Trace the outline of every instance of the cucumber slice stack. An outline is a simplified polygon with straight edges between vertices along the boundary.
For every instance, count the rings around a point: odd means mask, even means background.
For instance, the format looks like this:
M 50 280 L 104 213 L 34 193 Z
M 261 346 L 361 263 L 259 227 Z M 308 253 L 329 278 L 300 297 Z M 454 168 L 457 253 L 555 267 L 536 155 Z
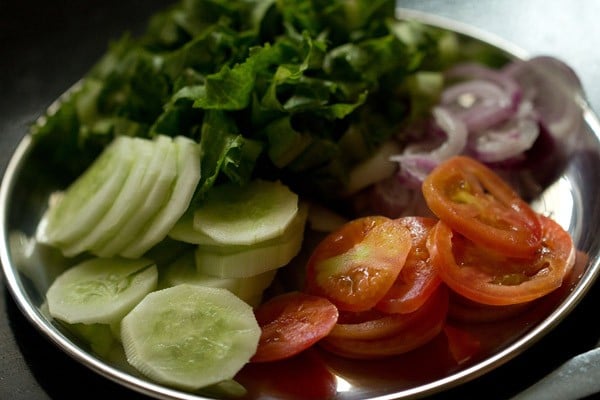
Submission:
M 50 205 L 36 234 L 38 241 L 58 247 L 68 258 L 87 251 L 104 258 L 119 256 L 130 258 L 139 258 L 164 238 L 188 207 L 200 178 L 200 146 L 194 141 L 184 137 L 171 138 L 159 135 L 152 140 L 122 136 L 116 138 L 95 161 L 63 194 L 56 203 Z
M 46 294 L 49 314 L 82 339 L 99 355 L 107 357 L 114 355 L 114 349 L 144 375 L 169 386 L 190 390 L 205 388 L 221 391 L 226 387 L 239 394 L 244 389 L 232 379 L 255 352 L 261 332 L 251 307 L 260 305 L 264 291 L 271 285 L 279 268 L 289 263 L 300 252 L 309 209 L 289 188 L 279 182 L 257 180 L 241 186 L 232 183 L 214 186 L 198 204 L 190 205 L 200 178 L 200 145 L 189 138 L 158 136 L 152 140 L 127 137 L 116 138 L 86 171 L 71 186 L 53 197 L 36 233 L 37 241 L 59 248 L 66 257 L 78 256 L 74 265 L 62 272 L 50 286 Z M 170 243 L 184 245 L 185 252 L 167 250 L 169 257 L 160 257 L 161 247 L 171 248 Z
M 173 262 L 161 270 L 161 276 L 158 284 L 160 288 L 165 288 L 179 285 L 184 283 L 202 286 L 223 288 L 228 290 L 247 303 L 254 307 L 259 305 L 264 291 L 270 286 L 276 274 L 276 269 L 245 278 L 224 278 L 200 272 L 196 269 L 195 254 L 193 250 L 182 255 Z
M 304 238 L 304 229 L 308 213 L 307 205 L 299 203 L 298 196 L 287 187 L 279 182 L 256 180 L 245 186 L 226 184 L 213 188 L 198 207 L 187 211 L 168 234 L 171 238 L 196 245 L 193 260 L 187 255 L 181 260 L 170 266 L 166 274 L 171 285 L 180 280 L 192 278 L 195 283 L 201 282 L 209 286 L 225 287 L 251 304 L 259 302 L 263 291 L 269 286 L 277 269 L 289 263 L 299 252 Z

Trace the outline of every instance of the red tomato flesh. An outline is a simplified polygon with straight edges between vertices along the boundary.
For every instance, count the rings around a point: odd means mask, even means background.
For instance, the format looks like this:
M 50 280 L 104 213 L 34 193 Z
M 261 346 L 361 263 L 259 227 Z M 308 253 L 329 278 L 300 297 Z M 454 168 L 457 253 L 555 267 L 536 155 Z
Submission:
M 440 285 L 420 309 L 410 314 L 394 314 L 396 322 L 403 318 L 407 319 L 406 323 L 399 329 L 381 337 L 371 338 L 355 338 L 328 336 L 319 342 L 320 346 L 333 353 L 347 358 L 358 359 L 369 359 L 382 358 L 406 353 L 424 345 L 437 336 L 442 330 L 444 326 L 448 307 L 448 290 L 445 285 Z
M 491 170 L 479 162 L 467 157 L 457 156 L 446 161 L 433 170 L 423 182 L 422 192 L 431 211 L 454 230 L 474 242 L 481 245 L 515 257 L 533 257 L 540 248 L 542 236 L 541 226 L 535 212 L 513 189 Z
M 490 305 L 508 305 L 528 302 L 541 297 L 561 286 L 563 279 L 571 269 L 575 260 L 575 248 L 569 234 L 550 218 L 539 216 L 543 231 L 541 247 L 534 259 L 513 258 L 476 244 L 455 232 L 445 222 L 439 221 L 432 231 L 428 245 L 432 260 L 442 279 L 452 290 L 473 301 Z
M 410 232 L 404 225 L 386 217 L 375 216 L 357 219 L 350 222 L 325 237 L 314 250 L 307 264 L 306 285 L 306 292 L 327 298 L 341 310 L 352 311 L 362 311 L 370 309 L 383 298 L 394 282 L 404 265 L 412 244 Z
M 411 313 L 418 309 L 436 289 L 441 282 L 439 275 L 431 263 L 429 253 L 426 244 L 429 233 L 438 221 L 432 218 L 420 217 L 403 217 L 396 220 L 409 230 L 412 240 L 412 246 L 405 263 L 397 278 L 392 286 L 380 301 L 376 304 L 375 308 L 386 313 Z
M 472 334 L 468 331 L 448 324 L 446 324 L 443 330 L 447 338 L 449 350 L 453 358 L 457 364 L 462 364 L 473 358 L 481 350 L 481 342 Z
M 251 361 L 256 362 L 272 361 L 288 358 L 299 353 L 308 348 L 327 335 L 336 324 L 338 317 L 338 310 L 331 302 L 324 298 L 299 292 L 290 292 L 275 297 L 260 305 L 254 313 L 262 331 L 257 350 Z
M 488 305 L 473 301 L 466 298 L 451 290 L 448 314 L 448 319 L 454 321 L 465 323 L 485 323 L 501 321 L 518 316 L 528 310 L 535 302 L 525 302 L 516 304 L 502 305 Z

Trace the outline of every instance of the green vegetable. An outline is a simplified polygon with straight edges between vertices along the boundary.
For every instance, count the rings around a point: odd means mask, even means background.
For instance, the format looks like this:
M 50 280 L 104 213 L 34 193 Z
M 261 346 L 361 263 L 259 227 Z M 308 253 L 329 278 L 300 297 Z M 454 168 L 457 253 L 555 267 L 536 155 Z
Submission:
M 74 256 L 100 243 L 104 243 L 116 234 L 124 223 L 130 219 L 145 200 L 145 194 L 149 192 L 161 169 L 160 158 L 154 158 L 159 151 L 165 151 L 147 140 L 139 140 L 129 150 L 135 158 L 132 167 L 119 192 L 115 197 L 106 200 L 110 207 L 97 224 L 92 227 L 85 235 L 69 245 L 63 247 L 64 254 L 68 256 Z
M 186 283 L 195 285 L 213 287 L 223 288 L 228 290 L 252 306 L 256 306 L 260 303 L 264 291 L 272 282 L 275 276 L 276 270 L 269 271 L 259 274 L 243 278 L 223 278 L 202 273 L 197 270 L 194 252 L 188 252 L 179 257 L 160 272 L 161 276 L 159 286 L 164 288 Z
M 119 137 L 108 147 L 103 152 L 94 162 L 58 199 L 57 203 L 50 207 L 39 225 L 37 235 L 38 241 L 56 246 L 60 248 L 71 245 L 89 232 L 99 222 L 109 209 L 112 202 L 121 191 L 136 157 L 135 152 L 130 149 L 142 140 L 126 137 Z
M 193 229 L 224 245 L 250 245 L 276 237 L 282 234 L 297 214 L 298 210 L 298 196 L 281 183 L 261 180 L 255 180 L 242 187 L 232 184 L 221 185 L 213 188 L 194 211 Z
M 100 258 L 93 258 L 75 265 L 60 275 L 52 284 L 47 292 L 47 299 L 50 316 L 71 324 L 111 324 L 119 321 L 149 293 L 156 288 L 158 276 L 156 265 L 152 261 L 145 259 L 130 260 L 117 258 L 106 259 Z
M 151 161 L 156 164 L 160 169 L 160 174 L 154 181 L 150 189 L 145 196 L 143 202 L 114 235 L 105 242 L 92 246 L 92 250 L 98 255 L 102 257 L 109 257 L 116 254 L 134 237 L 140 235 L 142 230 L 146 224 L 170 198 L 172 191 L 172 185 L 176 178 L 177 172 L 177 149 L 167 137 L 161 135 L 156 138 L 158 148 L 157 153 L 159 159 Z
M 211 244 L 199 244 L 196 249 L 196 266 L 199 273 L 228 278 L 246 278 L 278 269 L 288 264 L 300 251 L 304 237 L 304 228 L 309 209 L 305 206 L 301 208 L 285 230 L 277 237 L 248 245 L 225 245 L 221 243 Z
M 139 257 L 166 237 L 168 233 L 178 220 L 185 212 L 189 206 L 200 177 L 200 161 L 199 148 L 194 141 L 179 135 L 173 142 L 177 152 L 177 174 L 169 198 L 143 228 L 139 235 L 134 236 L 119 253 L 126 257 L 133 258 Z
M 89 250 L 94 254 L 106 257 L 120 256 L 137 259 L 166 237 L 168 233 L 189 206 L 200 178 L 200 148 L 194 140 L 181 136 L 174 139 L 161 135 L 152 140 L 122 136 L 117 138 L 84 173 L 70 185 L 55 204 L 51 204 L 38 228 L 37 237 L 40 242 L 51 244 L 61 249 L 66 256 L 75 256 Z
M 121 322 L 121 337 L 128 361 L 142 373 L 160 383 L 189 390 L 194 390 L 232 378 L 249 360 L 256 350 L 261 332 L 251 307 L 226 289 L 183 284 L 151 293 L 134 308 Z
M 112 44 L 105 55 L 60 106 L 31 129 L 37 143 L 36 156 L 48 163 L 60 165 L 71 179 L 81 173 L 114 137 L 123 135 L 144 137 L 184 135 L 202 144 L 202 176 L 194 201 L 200 201 L 217 182 L 244 184 L 257 177 L 282 180 L 297 191 L 326 199 L 336 197 L 347 183 L 349 166 L 370 155 L 396 131 L 411 109 L 411 98 L 403 82 L 425 63 L 432 71 L 450 58 L 452 46 L 440 46 L 437 41 L 445 36 L 438 30 L 411 22 L 394 20 L 394 0 L 185 0 L 154 16 L 141 37 L 125 36 Z M 360 134 L 361 140 L 349 147 L 340 142 L 349 128 Z

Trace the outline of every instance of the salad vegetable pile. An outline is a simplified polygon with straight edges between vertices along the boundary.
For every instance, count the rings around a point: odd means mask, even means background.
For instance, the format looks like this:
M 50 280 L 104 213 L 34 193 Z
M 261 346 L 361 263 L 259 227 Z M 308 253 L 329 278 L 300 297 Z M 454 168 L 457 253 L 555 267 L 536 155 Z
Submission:
M 36 244 L 59 249 L 68 268 L 46 287 L 48 315 L 85 340 L 98 355 L 110 359 L 123 357 L 142 374 L 162 384 L 190 391 L 213 390 L 220 395 L 239 396 L 246 390 L 236 379 L 245 367 L 296 357 L 313 345 L 339 356 L 358 359 L 388 357 L 409 352 L 445 333 L 457 364 L 469 359 L 477 353 L 478 341 L 450 322 L 457 319 L 473 323 L 472 310 L 489 321 L 518 313 L 560 286 L 572 268 L 576 252 L 569 234 L 551 219 L 535 212 L 527 203 L 553 175 L 568 152 L 569 136 L 579 127 L 582 115 L 570 97 L 581 88 L 576 76 L 562 62 L 545 56 L 518 62 L 484 46 L 464 45 L 456 33 L 394 18 L 394 0 L 184 0 L 153 16 L 144 35 L 136 38 L 127 35 L 111 45 L 105 56 L 64 99 L 33 126 L 34 157 L 65 172 L 59 190 L 53 194 L 35 235 Z M 324 236 L 295 274 L 299 279 L 291 288 L 283 277 L 311 234 Z

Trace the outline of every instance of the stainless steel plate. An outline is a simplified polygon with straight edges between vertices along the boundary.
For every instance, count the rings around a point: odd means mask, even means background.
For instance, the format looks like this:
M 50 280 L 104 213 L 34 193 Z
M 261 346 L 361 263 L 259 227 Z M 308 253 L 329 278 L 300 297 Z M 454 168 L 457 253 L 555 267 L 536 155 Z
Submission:
M 362 399 L 385 399 L 418 397 L 442 391 L 480 376 L 509 361 L 524 351 L 552 329 L 569 314 L 590 288 L 600 270 L 600 237 L 595 230 L 600 223 L 600 208 L 596 199 L 600 198 L 600 124 L 583 99 L 575 92 L 574 99 L 581 107 L 585 123 L 577 134 L 574 147 L 560 174 L 535 201 L 538 210 L 551 215 L 572 234 L 580 254 L 576 271 L 565 285 L 521 317 L 505 322 L 477 328 L 481 334 L 494 334 L 494 341 L 479 358 L 459 366 L 446 360 L 447 346 L 442 339 L 436 340 L 421 350 L 383 362 L 356 362 L 342 359 L 314 350 L 297 359 L 272 366 L 245 370 L 241 377 L 254 397 L 303 396 L 292 391 L 303 387 L 333 387 L 334 398 L 341 400 Z M 61 267 L 56 254 L 44 251 L 24 268 L 20 263 L 19 257 L 10 247 L 10 234 L 19 231 L 31 236 L 46 205 L 49 194 L 58 187 L 61 171 L 49 171 L 32 156 L 32 140 L 25 135 L 8 165 L 0 191 L 0 255 L 7 284 L 20 309 L 33 325 L 60 348 L 79 362 L 111 380 L 139 392 L 161 399 L 201 399 L 200 395 L 177 391 L 152 383 L 137 373 L 122 360 L 100 358 L 61 326 L 47 317 L 44 311 L 44 293 L 48 283 Z M 458 32 L 465 44 L 484 42 L 496 47 L 510 57 L 525 58 L 524 52 L 491 36 L 468 27 L 430 15 L 407 10 L 398 10 L 398 17 L 410 18 Z M 292 373 L 294 385 L 286 385 L 282 394 L 277 384 L 288 382 Z

